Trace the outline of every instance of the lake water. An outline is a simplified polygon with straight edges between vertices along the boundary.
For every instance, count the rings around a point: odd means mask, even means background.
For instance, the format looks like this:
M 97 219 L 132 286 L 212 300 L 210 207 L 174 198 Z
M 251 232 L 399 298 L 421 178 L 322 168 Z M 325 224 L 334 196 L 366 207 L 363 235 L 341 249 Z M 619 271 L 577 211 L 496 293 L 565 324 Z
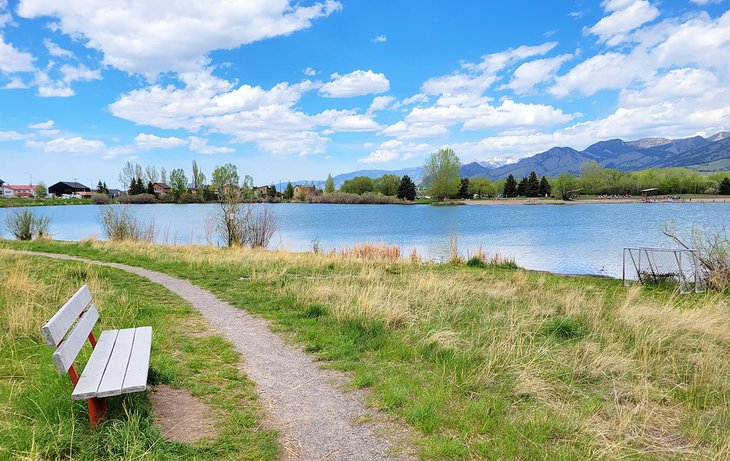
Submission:
M 452 233 L 458 234 L 460 252 L 465 256 L 479 247 L 490 253 L 498 252 L 513 257 L 520 266 L 532 269 L 578 274 L 599 274 L 620 277 L 622 268 L 622 248 L 627 247 L 672 247 L 671 242 L 661 234 L 661 227 L 670 220 L 676 221 L 678 229 L 688 235 L 694 225 L 704 229 L 730 229 L 730 203 L 658 203 L 654 204 L 585 204 L 565 206 L 533 205 L 460 206 L 442 207 L 423 205 L 359 205 L 279 204 L 269 205 L 278 219 L 278 231 L 270 246 L 295 251 L 311 251 L 313 239 L 325 250 L 349 246 L 356 242 L 366 242 L 398 244 L 407 255 L 414 246 L 424 259 L 443 260 L 449 256 L 448 238 Z M 130 206 L 136 216 L 143 221 L 154 219 L 160 242 L 177 243 L 206 243 L 206 219 L 220 208 L 215 204 L 155 204 Z M 60 240 L 79 240 L 93 235 L 104 239 L 98 222 L 101 206 L 83 205 L 77 206 L 33 207 L 34 211 L 52 217 L 53 237 Z M 0 223 L 14 210 L 0 208 Z M 1 231 L 7 239 L 7 230 Z

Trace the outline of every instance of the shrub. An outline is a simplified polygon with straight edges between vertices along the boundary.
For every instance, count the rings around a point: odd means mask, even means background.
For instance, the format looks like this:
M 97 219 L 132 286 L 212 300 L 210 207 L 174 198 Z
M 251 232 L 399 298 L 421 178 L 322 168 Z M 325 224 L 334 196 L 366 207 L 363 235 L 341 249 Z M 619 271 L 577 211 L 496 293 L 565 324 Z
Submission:
M 124 195 L 117 198 L 117 202 L 123 204 L 144 204 L 151 203 L 155 202 L 155 196 L 152 194 L 143 193 L 143 194 L 128 195 Z
M 310 203 L 344 204 L 398 204 L 411 203 L 409 202 L 405 202 L 395 197 L 376 194 L 374 193 L 365 193 L 361 195 L 352 193 L 334 192 L 336 193 L 313 196 L 308 199 Z
M 254 248 L 266 248 L 277 229 L 276 218 L 267 205 L 243 204 L 238 202 L 238 197 L 231 196 L 220 203 L 220 210 L 212 218 L 218 236 L 229 246 L 248 246 Z
M 155 235 L 155 225 L 153 221 L 145 225 L 139 222 L 135 217 L 131 216 L 128 206 L 120 207 L 116 206 L 103 209 L 100 214 L 100 223 L 103 231 L 107 239 L 111 241 L 143 241 L 150 242 L 154 241 Z
M 108 204 L 111 202 L 110 198 L 108 195 L 99 193 L 95 193 L 93 194 L 92 195 L 92 203 L 99 205 Z
M 50 216 L 40 216 L 29 210 L 17 211 L 12 213 L 6 218 L 5 225 L 9 232 L 18 240 L 27 240 L 48 238 L 51 234 L 50 230 L 51 220 Z
M 703 277 L 711 288 L 721 291 L 730 287 L 730 241 L 725 230 L 720 231 L 693 229 L 692 234 L 688 242 L 676 232 L 675 223 L 669 222 L 663 228 L 663 233 L 683 248 L 697 250 L 699 262 L 702 267 Z

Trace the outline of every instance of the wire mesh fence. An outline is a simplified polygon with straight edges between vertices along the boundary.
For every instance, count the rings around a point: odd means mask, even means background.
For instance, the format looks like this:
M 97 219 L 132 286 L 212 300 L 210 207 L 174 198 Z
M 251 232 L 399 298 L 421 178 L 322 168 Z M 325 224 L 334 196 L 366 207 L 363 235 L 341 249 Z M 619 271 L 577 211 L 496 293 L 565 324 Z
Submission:
M 677 285 L 680 293 L 685 294 L 693 292 L 702 294 L 705 290 L 705 279 L 699 259 L 697 250 L 689 249 L 632 248 L 624 248 L 623 257 L 623 280 L 625 287 L 637 282 L 647 285 Z

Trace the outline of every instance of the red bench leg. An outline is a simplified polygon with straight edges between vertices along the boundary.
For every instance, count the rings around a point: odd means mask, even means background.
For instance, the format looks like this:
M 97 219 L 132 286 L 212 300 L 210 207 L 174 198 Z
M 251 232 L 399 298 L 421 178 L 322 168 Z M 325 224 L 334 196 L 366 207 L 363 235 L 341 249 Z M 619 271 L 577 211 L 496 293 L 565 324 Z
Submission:
M 95 429 L 97 426 L 98 422 L 106 416 L 108 408 L 106 398 L 92 398 L 88 400 L 88 410 L 91 427 Z

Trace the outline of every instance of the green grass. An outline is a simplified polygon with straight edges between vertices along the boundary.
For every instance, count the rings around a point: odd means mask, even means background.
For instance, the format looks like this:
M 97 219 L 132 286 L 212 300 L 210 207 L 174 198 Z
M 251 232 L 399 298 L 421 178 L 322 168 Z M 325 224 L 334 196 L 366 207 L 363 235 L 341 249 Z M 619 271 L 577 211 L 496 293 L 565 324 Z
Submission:
M 92 204 L 92 199 L 83 199 L 71 198 L 67 199 L 55 198 L 0 198 L 0 208 L 35 206 L 46 206 L 69 205 L 75 205 Z
M 277 433 L 261 428 L 261 415 L 253 385 L 237 368 L 241 358 L 228 342 L 209 332 L 200 315 L 185 302 L 160 286 L 134 275 L 114 269 L 69 262 L 0 253 L 0 315 L 0 459 L 147 459 L 156 460 L 197 459 L 227 459 L 274 460 L 278 452 Z M 75 402 L 70 399 L 72 386 L 67 376 L 58 375 L 51 358 L 52 350 L 42 341 L 39 328 L 79 286 L 85 283 L 90 284 L 100 311 L 100 321 L 96 328 L 97 336 L 102 329 L 150 325 L 154 328 L 150 375 L 150 381 L 186 389 L 210 407 L 219 432 L 218 436 L 189 444 L 175 443 L 164 439 L 152 425 L 151 408 L 145 392 L 109 398 L 110 417 L 94 432 L 89 425 L 85 401 Z M 80 371 L 89 352 L 86 344 L 77 365 Z
M 95 243 L 3 242 L 0 246 L 65 253 L 145 267 L 188 279 L 236 306 L 272 320 L 273 327 L 330 366 L 352 372 L 352 387 L 370 389 L 369 405 L 389 413 L 415 430 L 419 456 L 424 459 L 727 459 L 730 452 L 730 315 L 729 295 L 720 293 L 682 296 L 667 288 L 624 288 L 620 281 L 587 277 L 565 277 L 480 264 L 412 264 L 396 261 L 361 261 L 338 257 L 231 249 Z

